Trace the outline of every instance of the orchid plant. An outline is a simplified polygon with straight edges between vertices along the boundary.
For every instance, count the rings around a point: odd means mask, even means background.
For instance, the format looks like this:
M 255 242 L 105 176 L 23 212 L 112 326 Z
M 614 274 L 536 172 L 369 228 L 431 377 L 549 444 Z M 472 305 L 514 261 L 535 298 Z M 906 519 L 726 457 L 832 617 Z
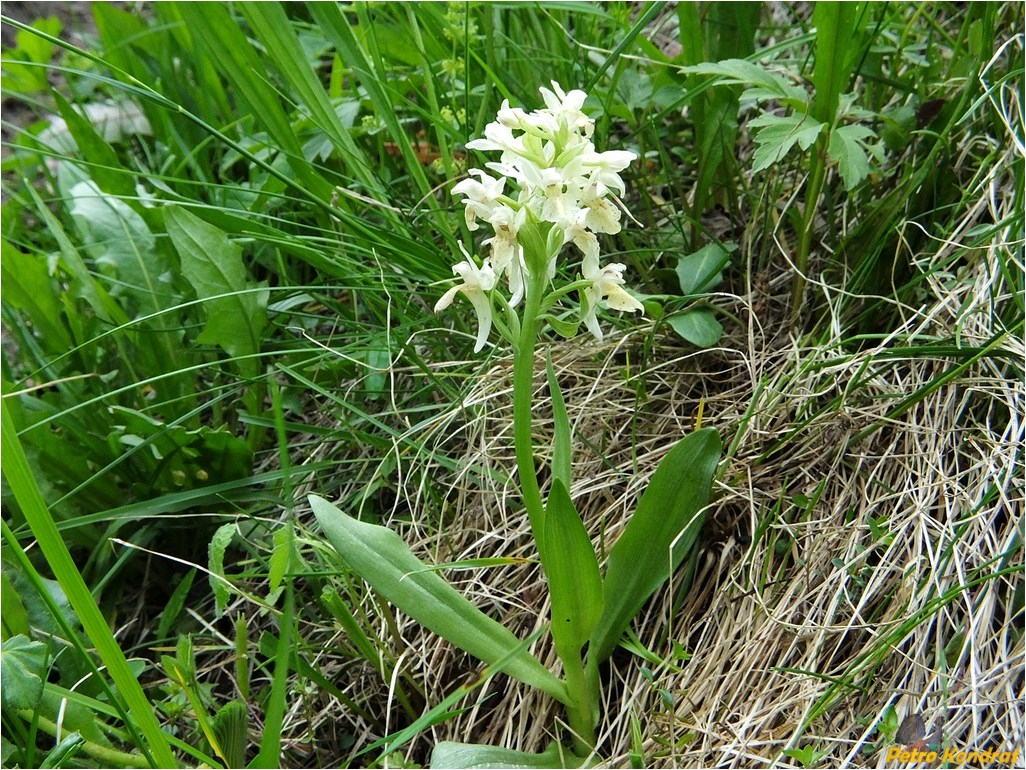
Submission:
M 586 528 L 572 500 L 571 427 L 550 360 L 546 371 L 555 420 L 550 484 L 543 499 L 534 458 L 532 404 L 537 342 L 547 326 L 571 339 L 582 325 L 599 341 L 603 336 L 597 315 L 601 305 L 624 312 L 644 312 L 643 304 L 626 290 L 623 263 L 601 264 L 598 235 L 620 232 L 625 184 L 620 175 L 637 156 L 626 150 L 597 151 L 592 141 L 594 122 L 584 111 L 587 94 L 553 85 L 540 90 L 546 107 L 528 113 L 504 101 L 495 121 L 467 148 L 502 154 L 495 160 L 454 186 L 453 192 L 463 197 L 467 227 L 476 232 L 486 222 L 492 234 L 481 243 L 488 255 L 479 260 L 461 243 L 462 259 L 452 270 L 461 280 L 438 299 L 435 312 L 446 310 L 460 294 L 474 307 L 478 325 L 475 353 L 487 345 L 493 326 L 511 346 L 514 358 L 514 441 L 522 498 L 550 591 L 552 640 L 563 669 L 561 678 L 547 670 L 511 632 L 475 607 L 411 552 L 393 531 L 348 517 L 322 498 L 311 496 L 313 510 L 332 545 L 350 567 L 395 606 L 454 644 L 489 664 L 489 674 L 499 670 L 551 695 L 565 707 L 573 751 L 555 742 L 543 754 L 531 755 L 494 748 L 443 742 L 434 748 L 431 766 L 530 766 L 577 765 L 598 748 L 600 665 L 609 658 L 638 611 L 692 549 L 700 528 L 722 445 L 714 429 L 699 429 L 679 441 L 662 460 L 620 537 L 608 553 L 604 577 Z M 581 257 L 575 279 L 555 286 L 558 262 L 566 252 Z M 562 304 L 574 293 L 577 298 L 576 320 L 571 321 Z

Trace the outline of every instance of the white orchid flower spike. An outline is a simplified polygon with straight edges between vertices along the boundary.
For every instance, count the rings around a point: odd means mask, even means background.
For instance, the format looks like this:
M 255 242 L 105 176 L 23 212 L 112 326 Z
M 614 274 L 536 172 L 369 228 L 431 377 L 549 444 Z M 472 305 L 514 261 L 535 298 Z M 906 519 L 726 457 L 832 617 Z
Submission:
M 467 142 L 468 149 L 501 153 L 498 160 L 486 164 L 491 174 L 478 170 L 452 188 L 454 194 L 463 196 L 467 229 L 476 231 L 486 222 L 493 232 L 481 245 L 490 251 L 480 268 L 460 244 L 465 259 L 452 269 L 465 282 L 448 290 L 436 305 L 436 312 L 449 306 L 457 293 L 463 293 L 473 304 L 480 323 L 475 351 L 482 349 L 492 325 L 493 303 L 501 300 L 490 292 L 504 279 L 509 292 L 502 305 L 513 309 L 524 297 L 527 286 L 536 286 L 535 292 L 544 292 L 557 274 L 557 261 L 566 244 L 573 243 L 582 258 L 582 281 L 576 285 L 581 302 L 580 322 L 601 340 L 596 313 L 602 303 L 614 311 L 637 312 L 643 310 L 641 303 L 624 289 L 624 264 L 612 264 L 601 268 L 599 234 L 617 234 L 621 228 L 621 208 L 610 199 L 625 194 L 625 184 L 620 175 L 637 156 L 629 150 L 597 151 L 591 140 L 595 122 L 583 111 L 588 95 L 580 90 L 566 91 L 553 81 L 550 88 L 540 88 L 545 107 L 528 113 L 504 100 L 495 120 L 484 128 L 484 137 Z

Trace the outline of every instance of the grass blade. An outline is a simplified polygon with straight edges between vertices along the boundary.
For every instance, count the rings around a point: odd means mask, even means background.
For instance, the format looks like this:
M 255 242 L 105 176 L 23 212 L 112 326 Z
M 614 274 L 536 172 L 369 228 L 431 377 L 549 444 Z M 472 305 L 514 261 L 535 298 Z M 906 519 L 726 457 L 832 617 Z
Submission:
M 96 649 L 126 702 L 130 715 L 147 742 L 150 761 L 154 767 L 177 767 L 177 763 L 151 705 L 78 570 L 59 533 L 32 474 L 25 454 L 8 412 L 7 406 L 4 400 L 0 405 L 2 412 L 2 449 L 4 457 L 3 472 L 54 575 L 65 592 L 83 627 Z

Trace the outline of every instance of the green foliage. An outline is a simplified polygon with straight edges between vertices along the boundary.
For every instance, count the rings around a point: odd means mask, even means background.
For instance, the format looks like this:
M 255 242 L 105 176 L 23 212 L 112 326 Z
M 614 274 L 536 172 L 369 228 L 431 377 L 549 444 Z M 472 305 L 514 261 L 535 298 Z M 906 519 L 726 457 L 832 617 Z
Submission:
M 3 89 L 8 92 L 27 95 L 34 95 L 48 90 L 47 67 L 53 58 L 55 47 L 53 43 L 23 28 L 16 33 L 15 48 L 3 51 Z M 57 17 L 39 18 L 30 26 L 51 36 L 59 35 L 63 26 Z
M 32 640 L 23 633 L 4 639 L 0 648 L 0 673 L 2 677 L 3 704 L 5 709 L 30 709 L 35 707 L 41 699 L 47 660 L 46 646 L 41 642 Z
M 95 49 L 68 45 L 54 18 L 20 26 L 2 64 L 5 106 L 19 100 L 25 121 L 11 117 L 6 145 L 0 272 L 3 282 L 5 457 L 2 618 L 5 766 L 243 765 L 341 763 L 348 748 L 310 729 L 316 759 L 295 754 L 283 734 L 332 697 L 364 725 L 337 731 L 345 738 L 374 734 L 352 752 L 391 753 L 454 715 L 480 680 L 423 709 L 414 673 L 398 666 L 384 601 L 378 618 L 362 611 L 362 583 L 310 570 L 303 558 L 312 549 L 294 493 L 314 473 L 325 497 L 339 489 L 340 506 L 382 521 L 424 451 L 437 467 L 458 469 L 458 460 L 420 445 L 419 432 L 460 401 L 465 368 L 439 377 L 437 364 L 460 356 L 429 311 L 461 237 L 473 241 L 445 188 L 472 164 L 464 147 L 504 100 L 526 105 L 550 79 L 591 91 L 585 110 L 598 118 L 596 145 L 636 150 L 642 158 L 624 201 L 645 226 L 616 235 L 622 256 L 675 333 L 697 347 L 716 346 L 734 310 L 708 294 L 744 296 L 759 275 L 779 286 L 778 245 L 830 295 L 829 308 L 795 288 L 805 345 L 829 324 L 855 349 L 889 333 L 937 282 L 955 291 L 1004 228 L 1022 230 L 1022 214 L 964 231 L 960 222 L 997 180 L 1010 137 L 1005 90 L 1019 87 L 1022 58 L 997 53 L 1003 30 L 1021 27 L 1021 10 L 986 2 L 965 7 L 816 3 L 807 30 L 777 25 L 792 10 L 755 4 L 606 5 L 312 4 L 155 4 L 150 13 L 99 2 Z M 548 378 L 555 422 L 550 491 L 542 523 L 555 618 L 570 616 L 570 634 L 551 629 L 563 650 L 590 638 L 587 666 L 617 643 L 637 610 L 695 538 L 701 515 L 674 513 L 646 556 L 634 521 L 609 554 L 604 590 L 583 524 L 570 499 L 571 426 L 551 365 Z M 925 388 L 895 400 L 889 421 L 984 366 L 1004 366 L 1007 337 L 981 345 L 941 340 L 926 354 L 958 359 Z M 242 703 L 213 684 L 208 662 L 224 656 L 224 641 L 198 626 L 223 612 L 232 596 L 241 599 L 235 668 Z M 408 724 L 390 735 L 378 703 L 363 701 L 333 676 L 364 660 L 388 683 Z M 992 312 L 1010 337 L 1022 337 L 1021 255 L 1001 249 Z M 539 756 L 441 743 L 442 763 L 574 763 L 556 743 Z M 570 699 L 513 635 L 502 635 L 485 676 L 517 666 Z M 191 631 L 197 647 L 166 673 L 183 672 L 186 684 L 153 686 L 154 648 Z M 389 576 L 398 591 L 440 571 L 510 564 L 502 557 L 418 567 Z M 632 723 L 632 765 L 653 762 L 651 736 Z M 868 517 L 868 534 L 882 547 L 898 536 L 888 519 Z M 809 767 L 823 760 L 814 747 L 796 743 L 788 757 Z M 940 607 L 937 603 L 881 641 L 891 646 Z M 854 680 L 847 674 L 813 706 L 821 714 Z M 443 481 L 428 477 L 418 487 L 445 511 Z M 258 751 L 245 733 L 249 710 L 265 725 Z M 953 663 L 967 642 L 964 628 L 942 649 Z M 569 338 L 580 330 L 570 320 L 548 317 L 550 327 Z M 775 438 L 775 451 L 785 451 L 803 423 Z M 402 550 L 377 530 L 352 529 L 387 547 Z M 896 716 L 884 712 L 879 735 L 896 731 Z M 951 251 L 928 261 L 932 244 L 949 242 Z M 325 650 L 321 628 L 344 630 Z M 869 651 L 855 667 L 871 667 L 883 653 Z M 711 443 L 698 465 L 714 463 Z M 1002 197 L 987 195 L 994 216 Z
M 599 623 L 591 638 L 589 653 L 601 661 L 610 657 L 620 638 L 644 603 L 668 578 L 694 546 L 704 519 L 703 508 L 707 504 L 713 475 L 720 457 L 721 443 L 716 430 L 704 428 L 680 440 L 661 462 L 641 498 L 636 511 L 609 553 L 604 584 L 604 609 Z
M 168 234 L 180 256 L 182 272 L 206 306 L 206 321 L 203 331 L 196 341 L 201 344 L 216 344 L 237 361 L 244 376 L 255 376 L 260 367 L 255 357 L 259 352 L 266 319 L 267 291 L 261 286 L 254 292 L 248 282 L 240 248 L 229 241 L 224 232 L 181 208 L 167 207 L 164 214 Z
M 316 517 L 328 540 L 353 572 L 366 580 L 386 599 L 429 629 L 483 661 L 494 664 L 519 647 L 520 643 L 507 629 L 480 611 L 439 576 L 423 569 L 424 565 L 395 533 L 386 528 L 357 521 L 321 498 L 311 494 L 310 501 Z M 506 673 L 544 691 L 562 702 L 567 698 L 563 684 L 528 653 L 524 652 L 512 659 L 505 667 Z
M 539 548 L 550 591 L 552 607 L 552 636 L 562 655 L 579 655 L 601 617 L 603 602 L 602 581 L 594 550 L 582 521 L 562 481 L 554 478 L 547 502 L 544 529 Z
M 227 523 L 218 528 L 211 539 L 208 548 L 208 564 L 210 584 L 215 600 L 215 611 L 218 616 L 222 614 L 229 599 L 231 591 L 230 586 L 224 572 L 224 562 L 225 554 L 236 532 L 236 525 L 232 523 Z
M 723 328 L 716 318 L 714 312 L 709 309 L 692 309 L 681 315 L 668 318 L 667 323 L 680 337 L 700 348 L 707 348 L 715 346 L 720 340 L 723 332 Z
M 444 741 L 437 744 L 432 751 L 429 767 L 433 769 L 450 768 L 532 768 L 578 768 L 586 765 L 585 760 L 570 753 L 556 742 L 552 742 L 545 751 L 538 753 L 529 753 L 476 744 L 467 744 Z

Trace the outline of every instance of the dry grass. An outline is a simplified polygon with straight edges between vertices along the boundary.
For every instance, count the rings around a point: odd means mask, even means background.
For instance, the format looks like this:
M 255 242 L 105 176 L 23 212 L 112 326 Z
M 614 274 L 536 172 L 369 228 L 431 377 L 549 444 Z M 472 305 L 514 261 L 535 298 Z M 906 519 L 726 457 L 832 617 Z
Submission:
M 632 720 L 639 724 L 646 767 L 800 766 L 785 750 L 812 747 L 825 765 L 883 766 L 888 741 L 876 728 L 886 712 L 923 715 L 928 735 L 939 729 L 945 747 L 1010 750 L 1024 747 L 1023 534 L 1024 347 L 1021 337 L 1003 335 L 997 315 L 1017 289 L 1008 275 L 1022 272 L 1020 234 L 1013 224 L 986 248 L 965 248 L 976 225 L 1017 221 L 1008 189 L 1019 146 L 1013 139 L 1005 157 L 976 179 L 975 201 L 957 228 L 912 260 L 925 279 L 914 306 L 897 306 L 902 323 L 887 338 L 858 346 L 845 338 L 840 310 L 817 341 L 798 341 L 781 332 L 778 297 L 722 294 L 714 301 L 745 321 L 714 350 L 695 352 L 661 331 L 653 340 L 644 329 L 597 344 L 582 339 L 549 345 L 576 436 L 572 495 L 600 552 L 616 539 L 660 460 L 701 414 L 728 446 L 690 578 L 683 569 L 633 624 L 650 660 L 618 652 L 605 674 L 600 753 L 608 767 L 628 767 L 632 759 Z M 532 560 L 536 553 L 519 500 L 512 439 L 511 357 L 497 354 L 471 380 L 461 405 L 410 427 L 392 454 L 399 488 L 388 521 L 428 563 L 501 556 Z M 422 688 L 426 704 L 436 704 L 480 668 L 477 662 L 400 615 L 395 629 L 367 594 L 360 609 L 383 651 L 385 675 L 336 653 L 343 642 L 337 627 L 303 626 L 304 641 L 318 651 L 310 662 L 373 715 L 365 720 L 325 695 L 297 697 L 286 722 L 286 738 L 297 748 L 312 741 L 321 765 L 347 763 L 344 735 L 359 747 L 404 725 L 397 692 Z M 560 708 L 546 697 L 500 675 L 460 704 L 467 710 L 423 733 L 389 763 L 423 762 L 438 740 L 474 741 L 534 752 L 561 735 Z M 539 567 L 531 561 L 486 570 L 450 572 L 447 576 L 482 608 L 524 637 L 544 624 L 549 609 Z M 538 375 L 534 429 L 541 448 L 553 431 L 547 390 Z M 990 347 L 986 356 L 929 356 L 924 347 L 937 340 L 957 339 L 964 350 Z M 367 473 L 354 473 L 337 494 L 351 500 L 367 485 Z M 560 665 L 544 634 L 533 650 L 554 671 Z M 1013 125 L 1019 97 L 1001 92 L 999 112 Z M 809 280 L 828 309 L 838 303 L 835 288 Z M 437 376 L 468 368 L 464 361 L 436 364 Z M 786 296 L 789 277 L 782 273 L 769 291 Z M 297 466 L 332 452 L 327 445 L 296 460 Z M 396 380 L 423 376 L 412 369 L 392 372 Z M 778 243 L 780 264 L 788 262 L 787 246 Z M 438 458 L 456 459 L 457 472 Z M 548 481 L 540 448 L 543 489 Z
M 733 452 L 720 475 L 699 550 L 693 587 L 674 602 L 676 585 L 660 593 L 635 624 L 640 640 L 662 662 L 654 665 L 627 654 L 615 656 L 607 677 L 600 749 L 610 766 L 629 766 L 632 718 L 640 721 L 644 757 L 650 767 L 747 767 L 792 762 L 780 752 L 809 745 L 825 753 L 824 763 L 882 766 L 884 745 L 874 729 L 887 708 L 924 714 L 928 730 L 942 728 L 945 745 L 962 748 L 1023 747 L 1023 645 L 1021 597 L 1023 382 L 1000 357 L 983 357 L 948 380 L 952 359 L 893 354 L 894 339 L 906 349 L 958 333 L 964 346 L 985 346 L 997 331 L 991 310 L 1008 298 L 997 262 L 1007 243 L 968 254 L 957 275 L 931 275 L 932 302 L 902 311 L 906 321 L 889 339 L 852 353 L 839 337 L 811 346 L 765 333 L 746 298 L 724 295 L 717 300 L 748 318 L 748 328 L 713 351 L 689 352 L 662 335 L 646 356 L 642 331 L 603 343 L 553 343 L 551 349 L 576 436 L 573 496 L 598 546 L 614 541 L 655 467 L 677 438 L 692 429 L 703 400 L 705 424 L 717 427 Z M 426 451 L 400 466 L 400 505 L 409 507 L 409 522 L 393 524 L 426 560 L 437 562 L 496 556 L 534 558 L 534 549 L 518 499 L 512 443 L 511 360 L 500 355 L 474 381 L 461 406 L 413 429 Z M 460 716 L 437 726 L 403 752 L 421 762 L 430 743 L 443 739 L 487 742 L 521 750 L 539 750 L 560 732 L 560 710 L 544 696 L 499 676 L 476 693 Z M 479 605 L 525 636 L 545 621 L 547 605 L 538 567 L 531 563 L 449 575 Z M 403 648 L 392 651 L 435 704 L 478 667 L 473 660 L 400 617 Z M 535 428 L 541 447 L 552 427 L 547 393 L 539 376 Z M 372 673 L 349 681 L 391 704 L 389 685 Z M 990 196 L 971 215 L 1000 221 L 1008 213 L 999 197 Z M 955 236 L 921 259 L 943 265 L 959 242 Z M 554 670 L 559 664 L 545 636 L 534 650 Z M 1022 341 L 1006 337 L 999 349 L 1021 362 Z M 455 474 L 431 460 L 435 452 L 460 459 Z M 431 493 L 441 482 L 447 490 L 443 510 Z M 674 641 L 693 657 L 674 661 Z

